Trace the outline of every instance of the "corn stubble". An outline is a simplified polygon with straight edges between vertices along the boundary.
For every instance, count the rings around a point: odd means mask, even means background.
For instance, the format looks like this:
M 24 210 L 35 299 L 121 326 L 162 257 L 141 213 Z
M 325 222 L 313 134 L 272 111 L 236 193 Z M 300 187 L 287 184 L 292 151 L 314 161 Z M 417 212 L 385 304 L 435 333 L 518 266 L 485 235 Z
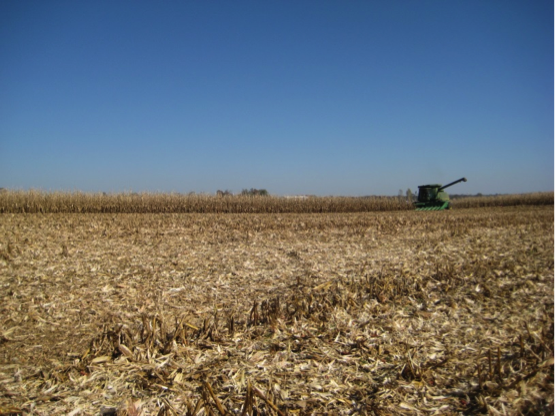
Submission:
M 317 414 L 352 415 L 553 414 L 553 205 L 418 212 L 325 214 L 3 214 L 0 223 L 0 410 L 3 414 L 206 415 L 294 415 Z

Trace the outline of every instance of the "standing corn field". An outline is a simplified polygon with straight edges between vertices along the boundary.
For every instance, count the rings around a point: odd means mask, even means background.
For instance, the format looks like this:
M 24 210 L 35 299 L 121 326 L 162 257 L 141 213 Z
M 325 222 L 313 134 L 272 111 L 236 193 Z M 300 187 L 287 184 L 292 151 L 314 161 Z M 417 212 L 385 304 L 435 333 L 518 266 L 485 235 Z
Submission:
M 0 213 L 347 213 L 410 210 L 413 206 L 411 201 L 394 197 L 311 197 L 304 199 L 293 199 L 282 197 L 242 195 L 221 197 L 204 195 L 191 195 L 155 193 L 128 193 L 116 194 L 94 193 L 68 193 L 58 192 L 50 193 L 39 191 L 5 191 L 0 194 Z M 492 197 L 473 197 L 453 201 L 454 208 L 553 204 L 553 193 L 536 193 L 532 194 L 514 195 Z

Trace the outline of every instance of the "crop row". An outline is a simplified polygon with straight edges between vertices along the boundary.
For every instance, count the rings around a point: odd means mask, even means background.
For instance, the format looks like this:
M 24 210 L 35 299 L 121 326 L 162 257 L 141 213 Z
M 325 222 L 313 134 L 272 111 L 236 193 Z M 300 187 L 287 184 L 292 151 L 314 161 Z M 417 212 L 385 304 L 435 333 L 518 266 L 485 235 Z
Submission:
M 252 196 L 238 195 L 234 196 L 186 195 L 174 193 L 119 193 L 115 194 L 72 192 L 16 191 L 5 190 L 0 193 L 0 213 L 341 213 L 412 210 L 412 204 L 404 198 L 394 197 L 322 197 L 292 198 L 268 196 Z M 528 205 L 552 205 L 554 200 L 553 192 L 482 197 L 471 197 L 453 200 L 453 207 L 459 208 Z

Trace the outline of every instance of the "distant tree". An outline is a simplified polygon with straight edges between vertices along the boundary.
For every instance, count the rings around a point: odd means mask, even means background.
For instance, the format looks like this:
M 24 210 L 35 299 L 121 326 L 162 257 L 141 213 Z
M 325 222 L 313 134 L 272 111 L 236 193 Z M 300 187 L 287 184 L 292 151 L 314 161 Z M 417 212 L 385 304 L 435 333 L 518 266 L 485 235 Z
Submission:
M 250 190 L 248 189 L 243 189 L 241 193 L 241 195 L 252 196 L 268 196 L 269 194 L 267 190 L 265 189 L 257 189 L 251 188 Z
M 413 202 L 414 197 L 413 196 L 412 190 L 409 187 L 406 192 L 406 196 L 408 203 Z

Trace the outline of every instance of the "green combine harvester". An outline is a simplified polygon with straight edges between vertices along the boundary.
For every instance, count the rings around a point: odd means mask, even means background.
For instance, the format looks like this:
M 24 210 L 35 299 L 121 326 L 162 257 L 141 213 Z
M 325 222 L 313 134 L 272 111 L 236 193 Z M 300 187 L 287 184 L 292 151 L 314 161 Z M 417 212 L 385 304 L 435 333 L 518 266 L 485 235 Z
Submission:
M 468 180 L 463 177 L 444 186 L 437 184 L 424 185 L 418 186 L 419 190 L 417 202 L 415 203 L 416 211 L 436 211 L 450 209 L 449 195 L 443 190 L 460 182 L 465 182 Z

